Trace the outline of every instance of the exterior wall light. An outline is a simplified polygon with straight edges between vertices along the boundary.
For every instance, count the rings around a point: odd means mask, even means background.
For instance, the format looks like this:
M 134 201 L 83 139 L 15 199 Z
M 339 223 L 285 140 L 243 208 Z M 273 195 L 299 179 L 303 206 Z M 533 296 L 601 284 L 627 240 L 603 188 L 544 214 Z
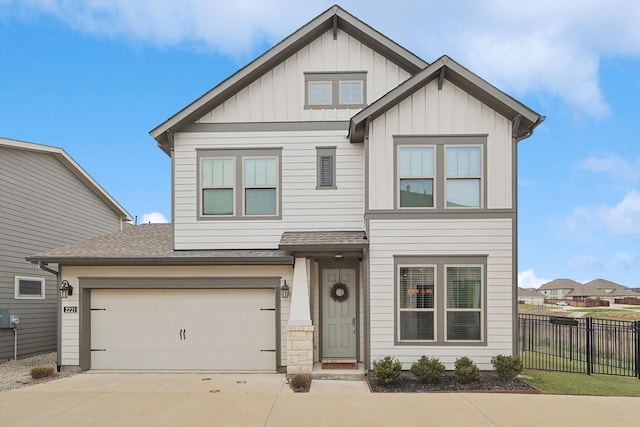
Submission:
M 69 284 L 68 280 L 64 280 L 63 279 L 61 288 L 59 289 L 60 293 L 60 297 L 63 299 L 67 298 L 73 294 L 73 286 Z
M 284 283 L 280 289 L 281 291 L 281 295 L 282 299 L 287 299 L 289 296 L 289 291 L 290 289 L 285 280 Z

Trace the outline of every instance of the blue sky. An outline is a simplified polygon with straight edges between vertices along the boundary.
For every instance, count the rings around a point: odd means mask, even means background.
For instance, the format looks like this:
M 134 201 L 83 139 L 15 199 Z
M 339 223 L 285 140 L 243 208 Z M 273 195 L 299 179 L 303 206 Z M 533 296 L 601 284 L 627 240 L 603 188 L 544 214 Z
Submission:
M 340 2 L 340 6 L 429 62 L 446 54 L 547 118 L 532 137 L 519 143 L 519 284 L 533 287 L 556 278 L 570 278 L 582 282 L 602 278 L 633 287 L 640 287 L 640 143 L 637 130 L 640 109 L 640 1 L 411 1 L 375 2 L 357 0 Z M 170 161 L 147 132 L 333 4 L 326 1 L 250 1 L 40 0 L 26 1 L 0 0 L 0 136 L 62 147 L 139 221 L 170 221 Z

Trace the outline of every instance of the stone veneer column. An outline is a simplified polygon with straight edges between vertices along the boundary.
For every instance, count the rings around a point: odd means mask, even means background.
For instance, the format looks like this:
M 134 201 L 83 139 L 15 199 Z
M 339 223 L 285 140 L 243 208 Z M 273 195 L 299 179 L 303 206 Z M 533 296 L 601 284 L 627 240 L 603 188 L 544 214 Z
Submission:
M 313 367 L 313 339 L 314 325 L 299 326 L 293 325 L 287 327 L 287 375 L 294 375 L 299 373 L 306 374 L 311 374 Z

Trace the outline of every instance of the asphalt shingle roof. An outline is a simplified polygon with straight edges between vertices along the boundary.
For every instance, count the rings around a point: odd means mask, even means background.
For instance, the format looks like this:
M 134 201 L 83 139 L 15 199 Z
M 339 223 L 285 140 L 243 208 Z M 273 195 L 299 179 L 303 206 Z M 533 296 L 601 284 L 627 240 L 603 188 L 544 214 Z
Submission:
M 93 264 L 99 265 L 114 264 L 118 265 L 135 264 L 197 264 L 217 262 L 222 263 L 273 263 L 288 264 L 292 262 L 291 254 L 283 250 L 209 250 L 173 251 L 172 228 L 171 224 L 144 224 L 139 226 L 127 227 L 120 231 L 97 237 L 80 243 L 57 248 L 28 257 L 27 260 L 34 262 L 40 261 L 51 263 L 88 265 Z
M 280 249 L 305 246 L 312 247 L 345 247 L 360 248 L 368 246 L 368 242 L 364 231 L 321 231 L 317 232 L 287 232 L 283 233 L 280 243 Z

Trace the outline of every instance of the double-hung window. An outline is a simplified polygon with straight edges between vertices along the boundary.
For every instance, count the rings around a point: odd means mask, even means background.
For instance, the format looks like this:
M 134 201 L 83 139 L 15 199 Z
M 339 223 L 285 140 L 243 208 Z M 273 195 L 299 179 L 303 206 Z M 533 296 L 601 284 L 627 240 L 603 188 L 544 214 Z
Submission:
M 395 140 L 396 150 L 396 196 L 395 205 L 397 209 L 425 209 L 429 208 L 437 210 L 456 209 L 481 209 L 484 205 L 486 183 L 484 175 L 485 166 L 486 136 L 396 136 Z
M 280 171 L 281 149 L 248 150 L 198 150 L 200 183 L 199 198 L 199 219 L 278 219 L 280 215 Z
M 396 343 L 401 344 L 430 345 L 461 345 L 465 344 L 482 345 L 486 342 L 485 334 L 486 312 L 485 301 L 486 289 L 485 276 L 486 256 L 463 256 L 459 257 L 435 256 L 423 257 L 397 256 L 395 258 L 396 272 Z
M 305 109 L 332 108 L 360 108 L 366 105 L 366 71 L 346 71 L 344 72 L 307 72 L 304 74 L 305 82 Z

